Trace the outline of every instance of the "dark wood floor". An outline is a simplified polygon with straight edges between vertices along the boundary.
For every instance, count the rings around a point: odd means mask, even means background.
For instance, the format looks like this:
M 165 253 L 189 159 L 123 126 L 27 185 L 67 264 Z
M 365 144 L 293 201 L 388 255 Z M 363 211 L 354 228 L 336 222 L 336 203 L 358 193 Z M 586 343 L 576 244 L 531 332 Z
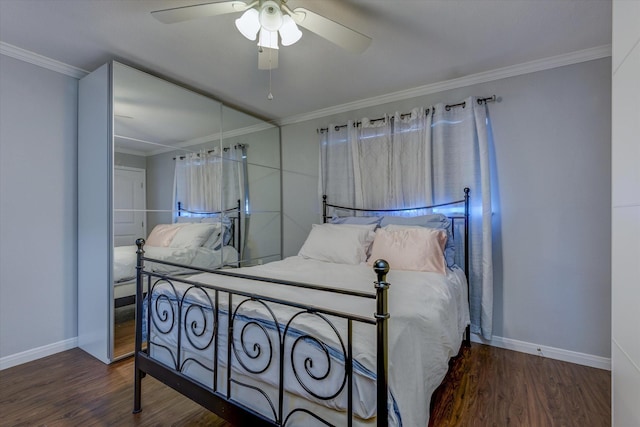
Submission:
M 557 426 L 602 427 L 611 425 L 611 376 L 609 371 L 598 369 L 484 345 L 473 344 L 472 349 L 465 349 L 461 357 L 455 359 L 445 380 L 433 397 L 433 409 L 429 426 L 437 427 L 458 426 L 504 426 L 553 427 Z
M 454 361 L 449 374 L 434 396 L 431 426 L 526 426 L 530 427 L 561 426 L 599 427 L 610 425 L 610 372 L 477 344 L 466 350 Z M 133 360 L 129 358 L 106 366 L 77 348 L 29 363 L 0 371 L 0 426 L 29 426 L 36 425 L 59 426 L 232 426 L 150 377 L 143 379 L 143 410 L 140 414 L 132 415 L 132 395 Z
M 135 341 L 135 304 L 118 308 L 115 309 L 114 336 L 114 359 L 124 355 L 132 354 L 134 349 Z

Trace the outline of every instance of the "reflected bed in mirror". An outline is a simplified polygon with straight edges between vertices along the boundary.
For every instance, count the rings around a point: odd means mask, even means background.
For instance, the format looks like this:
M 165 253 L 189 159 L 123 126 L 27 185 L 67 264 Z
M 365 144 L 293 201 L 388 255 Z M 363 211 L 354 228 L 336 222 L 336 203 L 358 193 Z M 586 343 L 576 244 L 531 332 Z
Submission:
M 145 257 L 178 264 L 211 270 L 224 267 L 239 267 L 242 237 L 239 231 L 241 228 L 240 203 L 239 200 L 234 208 L 216 212 L 195 212 L 179 208 L 176 223 L 156 225 L 146 239 L 145 250 Z M 135 300 L 136 255 L 137 247 L 134 245 L 114 246 L 113 270 L 115 307 L 132 304 Z M 191 274 L 192 269 L 149 263 L 150 271 L 166 274 L 177 275 Z

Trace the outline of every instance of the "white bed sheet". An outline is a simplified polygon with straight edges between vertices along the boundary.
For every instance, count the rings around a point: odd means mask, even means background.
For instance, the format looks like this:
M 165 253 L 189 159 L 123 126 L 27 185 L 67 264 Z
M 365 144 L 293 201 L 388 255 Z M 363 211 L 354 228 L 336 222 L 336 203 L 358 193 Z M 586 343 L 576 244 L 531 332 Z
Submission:
M 145 257 L 202 268 L 213 269 L 226 265 L 232 265 L 238 262 L 238 251 L 232 246 L 224 246 L 218 250 L 214 250 L 203 247 L 191 248 L 180 248 L 145 246 Z M 136 278 L 137 246 L 121 246 L 114 247 L 113 278 L 114 283 L 129 281 Z M 177 274 L 183 272 L 188 272 L 188 270 L 180 269 L 175 267 L 151 263 L 148 263 L 147 270 L 170 274 Z
M 391 285 L 389 292 L 389 376 L 391 425 L 428 425 L 430 396 L 448 371 L 448 360 L 458 352 L 463 332 L 469 321 L 466 283 L 463 271 L 457 268 L 448 271 L 446 276 L 434 273 L 392 270 L 386 278 Z M 373 268 L 367 264 L 353 265 L 335 264 L 298 257 L 291 257 L 282 261 L 233 271 L 251 275 L 318 284 L 374 293 L 373 282 L 376 278 Z M 193 276 L 192 280 L 272 297 L 315 305 L 371 318 L 375 308 L 375 300 L 364 300 L 351 297 L 277 285 L 207 274 Z M 370 377 L 375 371 L 375 326 L 354 323 L 354 359 L 361 365 L 360 374 L 354 375 L 354 411 L 368 424 L 375 413 L 375 381 Z M 304 318 L 299 324 L 301 329 L 314 332 L 334 348 L 340 348 L 335 335 L 324 323 Z M 211 385 L 212 379 L 195 362 L 182 372 L 205 384 Z M 191 348 L 188 342 L 183 345 L 183 353 L 205 364 L 210 363 Z M 152 356 L 172 366 L 165 350 L 152 345 Z M 342 412 L 346 406 L 346 392 L 328 404 Z M 277 385 L 277 376 L 267 370 L 259 379 L 272 387 Z M 171 347 L 177 345 L 173 337 L 152 335 L 153 339 Z M 306 393 L 294 382 L 287 382 L 287 390 L 304 397 Z M 278 319 L 298 311 L 281 307 L 276 312 Z M 219 354 L 226 355 L 226 340 L 220 333 Z M 196 292 L 189 297 L 195 300 L 207 298 Z M 218 389 L 224 390 L 226 386 L 219 378 Z M 255 310 L 255 317 L 264 317 L 260 310 Z M 221 309 L 225 310 L 225 298 L 221 298 Z M 343 336 L 343 326 L 335 325 Z M 285 375 L 290 378 L 290 369 Z M 221 323 L 222 331 L 227 327 Z

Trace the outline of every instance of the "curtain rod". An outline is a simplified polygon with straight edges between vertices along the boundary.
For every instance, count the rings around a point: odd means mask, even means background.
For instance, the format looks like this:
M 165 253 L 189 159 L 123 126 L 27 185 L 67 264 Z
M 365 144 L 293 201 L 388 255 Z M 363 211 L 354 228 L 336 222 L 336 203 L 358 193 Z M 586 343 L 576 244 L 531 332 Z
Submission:
M 246 147 L 245 144 L 237 144 L 233 146 L 234 149 L 239 148 L 244 148 Z M 180 159 L 182 160 L 186 158 L 186 155 L 184 156 L 173 157 L 173 160 Z M 208 154 L 210 154 L 214 152 L 215 150 L 216 149 L 212 149 L 205 152 Z M 224 147 L 223 150 L 224 152 L 228 151 L 231 147 Z M 195 153 L 199 158 L 200 154 L 199 153 Z
M 485 104 L 489 102 L 497 102 L 496 94 L 489 97 L 479 98 L 476 100 L 479 105 Z M 463 102 L 455 104 L 449 104 L 445 105 L 445 110 L 449 112 L 451 108 L 458 107 L 466 107 L 466 101 Z M 435 107 L 426 109 L 425 115 L 429 115 L 431 112 L 435 113 Z M 337 131 L 341 128 L 347 127 L 349 125 L 345 124 L 343 125 L 335 125 L 335 130 Z M 330 129 L 328 128 L 321 128 L 317 129 L 317 132 L 320 133 L 326 132 Z M 382 117 L 381 118 L 371 119 L 370 122 L 383 121 L 387 118 Z M 411 116 L 411 113 L 400 113 L 401 120 L 402 119 L 407 116 Z M 354 126 L 360 126 L 361 122 L 354 122 Z M 390 116 L 390 120 L 394 120 L 394 116 Z

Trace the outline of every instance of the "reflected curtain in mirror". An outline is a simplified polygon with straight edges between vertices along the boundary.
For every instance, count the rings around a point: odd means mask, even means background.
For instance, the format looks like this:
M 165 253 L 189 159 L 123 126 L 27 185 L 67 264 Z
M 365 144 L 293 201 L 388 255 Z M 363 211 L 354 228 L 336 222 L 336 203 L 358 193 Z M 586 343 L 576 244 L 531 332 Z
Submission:
M 176 158 L 174 181 L 174 207 L 179 202 L 184 210 L 194 212 L 209 212 L 222 211 L 236 206 L 238 200 L 243 200 L 245 209 L 249 207 L 248 193 L 245 189 L 246 153 L 244 145 L 237 145 L 221 149 L 203 150 L 197 153 L 192 153 Z

